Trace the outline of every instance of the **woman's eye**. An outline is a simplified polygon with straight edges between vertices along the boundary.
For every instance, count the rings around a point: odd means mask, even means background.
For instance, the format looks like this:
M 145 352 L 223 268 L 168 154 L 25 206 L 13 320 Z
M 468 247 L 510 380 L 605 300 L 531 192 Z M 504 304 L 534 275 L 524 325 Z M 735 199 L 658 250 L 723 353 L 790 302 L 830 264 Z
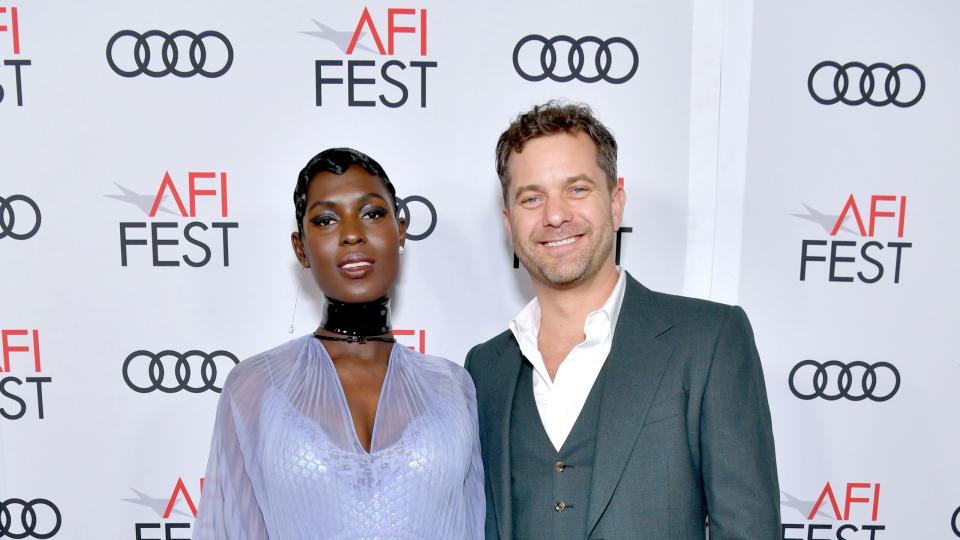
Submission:
M 337 221 L 335 217 L 328 215 L 320 215 L 315 217 L 311 220 L 314 225 L 321 227 L 325 227 L 329 226 L 333 224 Z
M 368 210 L 364 211 L 363 218 L 370 220 L 378 220 L 386 215 L 387 213 L 386 209 L 382 208 L 373 208 Z

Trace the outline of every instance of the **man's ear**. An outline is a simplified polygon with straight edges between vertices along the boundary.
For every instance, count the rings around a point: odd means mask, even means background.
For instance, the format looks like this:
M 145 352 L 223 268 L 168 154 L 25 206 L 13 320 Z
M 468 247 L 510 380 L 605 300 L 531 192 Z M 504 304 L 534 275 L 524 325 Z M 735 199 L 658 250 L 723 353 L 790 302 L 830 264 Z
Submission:
M 615 231 L 619 229 L 622 223 L 626 200 L 626 195 L 622 186 L 618 185 L 614 189 L 611 198 L 611 211 L 613 220 L 613 230 Z
M 510 215 L 509 210 L 505 205 L 502 211 L 502 216 L 504 223 L 508 236 L 512 239 L 512 229 L 510 219 Z
M 300 234 L 299 232 L 291 232 L 291 241 L 292 247 L 299 262 L 305 268 L 309 268 L 310 264 L 305 254 Z

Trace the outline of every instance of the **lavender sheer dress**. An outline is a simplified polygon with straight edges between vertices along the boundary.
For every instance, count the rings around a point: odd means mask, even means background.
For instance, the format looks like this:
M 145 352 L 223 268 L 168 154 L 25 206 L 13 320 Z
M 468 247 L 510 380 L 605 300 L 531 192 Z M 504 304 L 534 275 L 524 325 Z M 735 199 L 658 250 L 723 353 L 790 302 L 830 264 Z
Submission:
M 474 385 L 464 369 L 445 359 L 420 354 L 398 345 L 393 346 L 376 414 L 369 454 L 359 443 L 340 382 L 330 357 L 320 342 L 308 334 L 246 360 L 231 371 L 220 398 L 203 493 L 193 533 L 194 540 L 409 539 L 482 539 L 485 507 Z

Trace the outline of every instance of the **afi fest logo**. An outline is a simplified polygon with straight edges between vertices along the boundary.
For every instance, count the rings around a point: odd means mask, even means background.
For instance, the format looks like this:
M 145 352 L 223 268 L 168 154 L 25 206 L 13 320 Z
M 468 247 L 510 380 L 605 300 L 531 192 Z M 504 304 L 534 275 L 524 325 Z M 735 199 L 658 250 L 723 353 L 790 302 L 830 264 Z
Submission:
M 336 30 L 317 20 L 312 20 L 318 29 L 301 33 L 332 42 L 346 55 L 346 59 L 319 59 L 315 61 L 316 107 L 324 106 L 324 90 L 342 100 L 345 93 L 347 107 L 374 107 L 379 105 L 394 109 L 417 101 L 422 109 L 427 107 L 428 70 L 438 67 L 438 62 L 427 60 L 428 42 L 428 13 L 426 9 L 404 8 L 371 9 L 364 6 L 352 32 Z M 330 87 L 340 87 L 338 92 Z
M 813 280 L 825 280 L 829 282 L 856 282 L 872 284 L 882 281 L 900 283 L 904 251 L 912 247 L 912 243 L 903 241 L 906 223 L 907 199 L 906 195 L 873 195 L 859 199 L 851 193 L 840 209 L 839 215 L 826 215 L 806 205 L 807 214 L 792 214 L 797 217 L 817 223 L 829 234 L 829 239 L 802 239 L 800 258 L 800 281 Z M 895 235 L 896 241 L 888 240 Z
M 410 329 L 393 329 L 391 333 L 397 340 L 398 344 L 406 346 L 409 349 L 417 351 L 422 354 L 426 354 L 426 343 L 425 330 L 423 329 L 416 330 Z
M 2 58 L 2 66 L 0 66 L 0 103 L 7 99 L 15 97 L 17 105 L 23 107 L 23 100 L 22 67 L 31 65 L 31 60 L 22 58 L 21 53 L 21 33 L 19 8 L 15 6 L 0 6 L 0 58 Z
M 192 536 L 190 532 L 197 514 L 197 509 L 204 484 L 204 479 L 200 478 L 192 493 L 183 479 L 179 476 L 168 497 L 155 498 L 131 488 L 136 497 L 121 499 L 125 502 L 146 507 L 152 511 L 151 518 L 134 524 L 134 540 L 187 540 Z
M 786 500 L 781 500 L 781 505 L 791 508 L 802 514 L 805 521 L 798 523 L 788 523 L 786 515 L 782 524 L 782 540 L 874 540 L 883 538 L 881 532 L 885 531 L 886 526 L 878 523 L 881 493 L 880 483 L 858 482 L 849 482 L 844 485 L 839 484 L 836 490 L 827 482 L 814 502 L 799 500 L 785 493 Z
M 40 333 L 38 329 L 0 329 L 0 350 L 2 357 L 0 364 L 0 416 L 5 420 L 18 420 L 26 417 L 44 420 L 43 396 L 44 385 L 52 383 L 52 377 L 45 376 L 41 360 Z
M 168 170 L 163 175 L 154 194 L 138 194 L 118 184 L 121 194 L 106 196 L 138 206 L 149 220 L 119 222 L 120 255 L 121 265 L 125 267 L 136 262 L 157 267 L 203 267 L 209 264 L 229 266 L 230 231 L 239 227 L 238 222 L 225 220 L 229 217 L 228 194 L 228 176 L 226 172 L 201 171 L 189 171 L 177 182 Z M 209 216 L 208 220 L 199 219 L 203 216 Z

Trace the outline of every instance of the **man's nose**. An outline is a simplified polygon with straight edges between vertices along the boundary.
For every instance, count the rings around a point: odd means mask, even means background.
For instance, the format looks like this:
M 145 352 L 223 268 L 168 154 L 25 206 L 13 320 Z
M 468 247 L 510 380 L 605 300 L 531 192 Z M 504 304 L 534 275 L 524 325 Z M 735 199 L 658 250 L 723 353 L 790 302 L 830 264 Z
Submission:
M 563 197 L 553 196 L 546 199 L 543 209 L 543 222 L 545 226 L 559 227 L 571 220 L 572 212 L 569 203 Z

